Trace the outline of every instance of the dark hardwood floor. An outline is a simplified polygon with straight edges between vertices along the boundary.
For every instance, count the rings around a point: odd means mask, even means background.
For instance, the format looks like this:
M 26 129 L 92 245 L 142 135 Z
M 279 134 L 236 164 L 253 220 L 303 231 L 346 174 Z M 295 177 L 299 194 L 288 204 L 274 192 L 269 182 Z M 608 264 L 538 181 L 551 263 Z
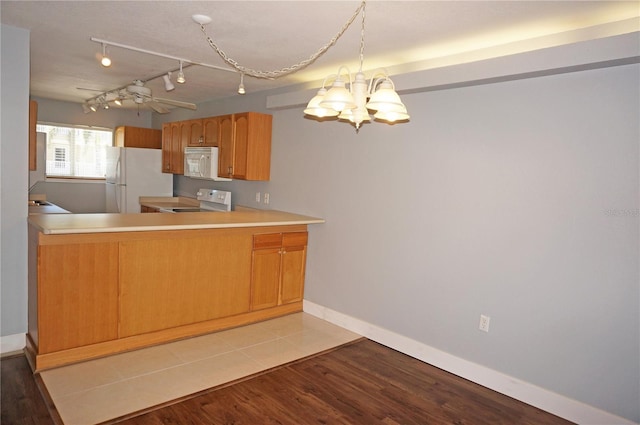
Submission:
M 495 425 L 502 424 L 543 425 L 568 424 L 572 423 L 448 373 L 371 341 L 363 339 L 317 356 L 301 360 L 233 384 L 208 390 L 138 415 L 109 422 L 128 425 L 221 424 L 251 425 L 264 424 L 300 425 L 305 424 L 364 424 L 402 425 L 451 424 Z M 47 405 L 42 399 L 23 356 L 2 360 L 2 424 L 33 424 L 46 425 L 54 423 L 47 412 Z

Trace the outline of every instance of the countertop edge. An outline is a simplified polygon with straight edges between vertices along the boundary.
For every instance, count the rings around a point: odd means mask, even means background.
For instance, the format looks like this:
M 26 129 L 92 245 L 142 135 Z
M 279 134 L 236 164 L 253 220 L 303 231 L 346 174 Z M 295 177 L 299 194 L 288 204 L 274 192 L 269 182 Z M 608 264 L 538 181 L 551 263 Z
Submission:
M 234 223 L 202 224 L 194 224 L 146 226 L 126 227 L 111 227 L 107 229 L 92 228 L 70 229 L 43 229 L 36 225 L 43 234 L 51 235 L 66 234 L 114 233 L 123 232 L 169 231 L 172 230 L 190 230 L 209 229 L 232 228 L 261 227 L 266 227 L 308 224 L 323 224 L 325 221 L 321 219 L 315 220 L 306 220 L 302 221 L 298 220 L 288 221 L 260 222 Z
M 52 215 L 33 215 L 28 217 L 28 223 L 46 235 L 106 233 L 161 231 L 209 229 L 259 227 L 318 224 L 326 223 L 324 219 L 275 210 L 254 210 L 242 208 L 236 218 L 233 212 L 227 213 L 212 213 L 156 214 L 74 214 Z M 66 216 L 61 219 L 54 216 Z M 208 214 L 207 218 L 202 214 Z

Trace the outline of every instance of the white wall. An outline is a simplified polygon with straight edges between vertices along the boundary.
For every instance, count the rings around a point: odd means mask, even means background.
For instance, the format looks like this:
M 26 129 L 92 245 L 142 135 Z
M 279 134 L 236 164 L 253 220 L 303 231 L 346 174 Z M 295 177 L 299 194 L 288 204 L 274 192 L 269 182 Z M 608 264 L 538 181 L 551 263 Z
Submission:
M 1 45 L 0 66 L 1 113 L 0 174 L 0 219 L 1 227 L 0 240 L 0 309 L 0 334 L 2 338 L 2 351 L 18 349 L 24 346 L 24 334 L 27 329 L 27 233 L 28 149 L 29 71 L 29 31 L 1 24 L 0 41 Z

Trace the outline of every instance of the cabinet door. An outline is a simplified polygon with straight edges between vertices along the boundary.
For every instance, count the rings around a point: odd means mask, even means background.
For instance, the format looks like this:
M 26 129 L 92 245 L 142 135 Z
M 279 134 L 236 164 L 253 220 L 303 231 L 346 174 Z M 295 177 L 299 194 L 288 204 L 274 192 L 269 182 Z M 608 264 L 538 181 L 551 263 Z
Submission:
M 203 146 L 217 147 L 219 143 L 219 134 L 220 130 L 219 125 L 219 117 L 210 117 L 202 120 L 202 131 L 204 138 Z
M 204 142 L 203 128 L 201 119 L 195 119 L 182 122 L 182 136 L 187 146 L 192 146 L 196 147 L 203 146 Z
M 282 233 L 271 233 L 254 235 L 253 242 L 252 265 L 251 298 L 251 310 L 258 310 L 278 306 L 280 281 Z
M 183 174 L 184 166 L 184 148 L 182 143 L 181 132 L 181 126 L 180 122 L 172 122 L 171 125 L 171 172 L 174 174 Z
M 247 166 L 249 143 L 249 119 L 247 114 L 236 114 L 234 117 L 234 143 L 233 166 L 233 178 L 240 179 L 247 179 Z
M 164 123 L 162 129 L 162 173 L 171 173 L 172 144 L 172 139 L 171 123 Z
M 146 333 L 248 312 L 250 305 L 251 251 L 252 235 L 243 230 L 233 229 L 217 229 L 213 231 L 194 231 L 158 232 L 158 238 L 126 241 L 120 242 L 120 338 Z
M 118 339 L 118 242 L 105 242 L 103 243 L 72 243 L 56 245 L 42 245 L 38 247 L 39 254 L 38 275 L 38 353 L 42 354 Z
M 285 304 L 302 300 L 304 292 L 304 285 L 306 260 L 307 232 L 292 232 L 283 234 L 281 273 L 281 283 L 279 304 Z
M 218 174 L 222 177 L 232 177 L 233 173 L 234 144 L 233 117 L 232 115 L 227 115 L 219 117 L 220 136 L 219 141 L 219 165 Z

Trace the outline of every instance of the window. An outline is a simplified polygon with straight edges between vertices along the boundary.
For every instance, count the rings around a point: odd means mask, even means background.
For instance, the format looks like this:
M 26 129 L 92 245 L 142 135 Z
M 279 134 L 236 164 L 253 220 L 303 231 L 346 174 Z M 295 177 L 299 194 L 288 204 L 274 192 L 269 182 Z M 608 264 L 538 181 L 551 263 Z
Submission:
M 74 178 L 96 179 L 105 177 L 106 167 L 106 147 L 112 146 L 112 130 L 80 127 L 38 124 L 36 131 L 46 133 L 46 168 L 45 172 L 47 177 Z

